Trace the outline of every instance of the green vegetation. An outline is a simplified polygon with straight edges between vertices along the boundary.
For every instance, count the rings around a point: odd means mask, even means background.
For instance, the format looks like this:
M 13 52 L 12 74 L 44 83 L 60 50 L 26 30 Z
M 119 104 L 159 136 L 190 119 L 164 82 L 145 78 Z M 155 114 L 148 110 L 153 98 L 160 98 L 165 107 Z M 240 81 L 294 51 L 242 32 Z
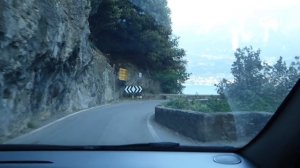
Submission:
M 109 56 L 110 61 L 114 64 L 124 61 L 127 61 L 134 64 L 141 69 L 150 73 L 153 79 L 160 82 L 163 93 L 180 93 L 183 88 L 182 84 L 188 77 L 185 66 L 186 62 L 183 58 L 185 55 L 185 51 L 178 47 L 178 37 L 174 37 L 172 34 L 170 14 L 170 10 L 167 6 L 167 0 L 161 0 L 143 1 L 137 0 L 103 0 L 100 4 L 96 13 L 92 15 L 89 19 L 92 35 L 91 39 L 100 50 Z
M 164 104 L 163 105 L 163 106 L 171 108 L 179 109 L 196 111 L 201 112 L 230 112 L 231 110 L 229 105 L 226 100 L 227 99 L 224 99 L 216 97 L 211 97 L 206 100 L 202 100 L 183 98 L 178 98 L 170 101 Z
M 266 63 L 261 61 L 260 56 L 260 50 L 255 50 L 251 47 L 246 47 L 242 49 L 237 49 L 234 55 L 236 59 L 232 65 L 231 72 L 234 78 L 232 82 L 224 78 L 217 86 L 218 92 L 223 98 L 227 98 L 231 106 L 232 110 L 245 111 L 261 111 L 274 112 L 300 77 L 300 64 L 299 57 L 295 57 L 295 60 L 287 67 L 285 60 L 284 62 L 281 56 L 274 65 L 270 65 Z
M 27 128 L 33 129 L 37 128 L 36 124 L 33 122 L 31 121 L 27 123 Z

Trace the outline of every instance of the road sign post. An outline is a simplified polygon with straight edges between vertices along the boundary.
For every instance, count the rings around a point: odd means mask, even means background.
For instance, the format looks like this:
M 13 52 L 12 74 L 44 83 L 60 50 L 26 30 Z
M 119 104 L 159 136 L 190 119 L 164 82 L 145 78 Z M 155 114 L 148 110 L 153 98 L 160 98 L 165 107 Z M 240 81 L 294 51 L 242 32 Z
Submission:
M 141 86 L 126 86 L 124 90 L 127 94 L 133 94 L 131 95 L 138 94 L 142 93 L 143 90 Z

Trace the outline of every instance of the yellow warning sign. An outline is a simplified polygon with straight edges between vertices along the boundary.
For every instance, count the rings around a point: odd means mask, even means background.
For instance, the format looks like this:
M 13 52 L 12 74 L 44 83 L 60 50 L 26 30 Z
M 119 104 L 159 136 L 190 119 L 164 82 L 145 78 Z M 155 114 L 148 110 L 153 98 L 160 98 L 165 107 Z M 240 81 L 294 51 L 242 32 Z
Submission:
M 128 73 L 127 69 L 121 68 L 119 70 L 119 80 L 123 81 L 127 81 L 128 79 Z

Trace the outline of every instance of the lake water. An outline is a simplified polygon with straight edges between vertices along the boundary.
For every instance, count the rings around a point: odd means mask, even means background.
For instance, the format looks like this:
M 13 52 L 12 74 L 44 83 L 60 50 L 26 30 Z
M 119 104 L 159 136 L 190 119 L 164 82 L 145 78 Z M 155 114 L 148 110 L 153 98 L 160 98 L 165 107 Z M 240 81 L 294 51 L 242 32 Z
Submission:
M 183 92 L 185 94 L 191 94 L 195 95 L 193 94 L 204 95 L 217 95 L 216 87 L 215 86 L 199 85 L 185 85 L 185 89 L 184 87 Z

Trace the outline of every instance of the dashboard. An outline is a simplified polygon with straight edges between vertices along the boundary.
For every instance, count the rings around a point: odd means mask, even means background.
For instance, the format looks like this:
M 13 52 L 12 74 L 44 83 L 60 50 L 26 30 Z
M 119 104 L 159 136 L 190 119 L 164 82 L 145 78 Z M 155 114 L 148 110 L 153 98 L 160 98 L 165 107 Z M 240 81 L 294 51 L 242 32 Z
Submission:
M 23 151 L 25 152 L 17 151 L 6 151 L 4 152 L 0 152 L 0 168 L 15 168 L 19 167 L 23 168 L 27 167 L 42 168 L 46 167 L 57 168 L 75 168 L 79 167 L 90 168 L 163 168 L 254 168 L 254 166 L 246 159 L 234 153 L 216 153 L 194 152 L 181 152 L 139 151 Z

